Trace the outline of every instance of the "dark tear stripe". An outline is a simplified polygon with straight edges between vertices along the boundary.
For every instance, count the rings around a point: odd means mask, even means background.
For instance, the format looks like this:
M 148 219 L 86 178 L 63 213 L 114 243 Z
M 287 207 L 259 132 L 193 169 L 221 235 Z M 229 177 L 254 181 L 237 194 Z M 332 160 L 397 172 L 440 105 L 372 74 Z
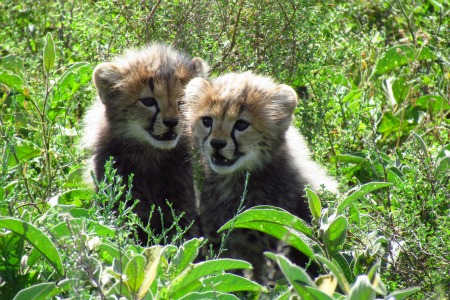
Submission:
M 150 129 L 153 133 L 154 127 L 154 125 L 156 121 L 157 116 L 160 111 L 160 110 L 157 102 L 156 104 L 156 110 L 155 114 L 152 118 L 150 126 Z
M 235 137 L 235 130 L 233 125 L 233 128 L 231 132 L 231 136 L 233 141 L 235 145 L 235 148 L 234 157 L 238 157 L 236 156 L 240 155 L 239 149 L 239 145 Z
M 207 140 L 212 132 L 212 128 L 214 124 L 214 120 L 213 119 L 213 123 L 211 127 L 210 126 L 210 130 L 208 134 L 204 140 L 203 143 L 203 149 L 204 147 L 204 146 Z

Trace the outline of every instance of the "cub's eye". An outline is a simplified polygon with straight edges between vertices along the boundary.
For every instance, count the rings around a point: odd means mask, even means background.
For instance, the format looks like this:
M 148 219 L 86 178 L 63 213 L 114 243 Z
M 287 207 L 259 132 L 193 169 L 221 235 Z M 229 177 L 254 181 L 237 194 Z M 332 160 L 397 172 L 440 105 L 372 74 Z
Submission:
M 202 120 L 203 125 L 207 128 L 211 127 L 213 123 L 213 119 L 210 117 L 203 117 Z
M 249 127 L 247 126 L 251 125 L 246 121 L 242 120 L 238 120 L 238 122 L 237 120 L 234 126 L 235 129 L 239 131 L 243 131 Z
M 157 102 L 156 102 L 155 98 L 151 97 L 147 97 L 145 98 L 141 98 L 140 100 L 145 106 L 149 107 L 156 106 Z

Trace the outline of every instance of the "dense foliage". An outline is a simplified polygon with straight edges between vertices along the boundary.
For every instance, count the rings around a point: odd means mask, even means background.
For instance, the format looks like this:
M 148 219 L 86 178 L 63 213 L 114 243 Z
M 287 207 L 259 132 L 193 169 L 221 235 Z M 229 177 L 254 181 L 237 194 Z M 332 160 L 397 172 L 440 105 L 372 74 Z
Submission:
M 54 296 L 79 299 L 96 298 L 109 299 L 120 295 L 134 299 L 208 299 L 215 298 L 226 299 L 263 297 L 286 299 L 291 295 L 300 295 L 306 299 L 372 299 L 377 295 L 395 294 L 397 300 L 406 297 L 442 299 L 450 297 L 450 68 L 450 5 L 444 0 L 301 1 L 219 0 L 140 1 L 122 0 L 78 1 L 19 1 L 5 0 L 0 2 L 0 164 L 0 299 L 43 299 Z M 153 41 L 165 42 L 205 60 L 212 66 L 212 76 L 231 71 L 250 70 L 273 77 L 296 88 L 300 98 L 295 122 L 307 139 L 316 159 L 340 180 L 342 195 L 317 194 L 308 189 L 308 198 L 314 222 L 309 225 L 275 208 L 262 207 L 245 211 L 227 224 L 227 228 L 253 228 L 272 220 L 266 232 L 286 241 L 320 263 L 324 276 L 315 282 L 282 255 L 266 254 L 280 266 L 286 279 L 274 288 L 264 287 L 227 271 L 250 268 L 247 262 L 217 258 L 196 262 L 200 249 L 206 243 L 201 238 L 183 242 L 182 234 L 170 242 L 163 236 L 153 236 L 154 245 L 144 248 L 136 244 L 129 226 L 140 222 L 123 206 L 118 217 L 111 214 L 112 204 L 126 189 L 111 169 L 96 195 L 85 185 L 83 163 L 87 156 L 77 147 L 82 129 L 82 116 L 95 97 L 91 76 L 94 66 L 131 47 L 138 47 Z

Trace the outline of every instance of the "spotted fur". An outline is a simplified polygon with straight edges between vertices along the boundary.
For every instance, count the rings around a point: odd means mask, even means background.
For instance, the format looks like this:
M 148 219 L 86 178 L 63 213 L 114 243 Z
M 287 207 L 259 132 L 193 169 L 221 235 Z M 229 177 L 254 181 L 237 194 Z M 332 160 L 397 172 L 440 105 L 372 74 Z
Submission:
M 110 62 L 106 62 L 97 66 L 93 73 L 93 80 L 97 90 L 98 98 L 85 117 L 85 127 L 84 146 L 92 149 L 93 153 L 92 159 L 93 167 L 97 180 L 103 179 L 105 162 L 112 156 L 118 173 L 126 180 L 130 174 L 134 173 L 132 193 L 133 198 L 141 200 L 134 210 L 144 223 L 148 223 L 151 204 L 159 206 L 163 209 L 165 226 L 170 226 L 172 222 L 170 211 L 164 201 L 169 200 L 177 213 L 186 212 L 182 225 L 186 225 L 197 216 L 195 200 L 189 142 L 183 133 L 184 123 L 179 109 L 186 84 L 193 78 L 207 76 L 208 66 L 199 58 L 192 59 L 185 54 L 164 45 L 155 44 L 140 50 L 132 50 Z M 161 233 L 160 215 L 154 215 L 150 223 L 156 233 Z M 141 231 L 140 235 L 141 241 L 146 242 L 146 237 Z
M 244 203 L 246 208 L 258 205 L 272 205 L 281 207 L 307 221 L 311 221 L 307 204 L 304 198 L 304 186 L 310 183 L 314 189 L 319 189 L 321 185 L 332 191 L 337 191 L 337 184 L 318 164 L 311 160 L 309 151 L 303 138 L 291 124 L 297 101 L 296 93 L 288 85 L 276 84 L 272 79 L 247 72 L 239 74 L 230 73 L 210 81 L 199 78 L 192 80 L 186 88 L 185 98 L 188 104 L 187 118 L 197 148 L 202 155 L 205 174 L 200 203 L 200 213 L 202 226 L 207 238 L 218 248 L 220 238 L 216 231 L 236 214 L 244 190 L 245 174 L 249 172 L 248 190 Z M 254 231 L 236 230 L 230 235 L 227 256 L 249 260 L 254 266 L 253 278 L 261 282 L 267 282 L 271 272 L 263 255 L 263 251 L 277 251 L 280 245 L 275 239 Z M 307 260 L 302 256 L 303 264 Z

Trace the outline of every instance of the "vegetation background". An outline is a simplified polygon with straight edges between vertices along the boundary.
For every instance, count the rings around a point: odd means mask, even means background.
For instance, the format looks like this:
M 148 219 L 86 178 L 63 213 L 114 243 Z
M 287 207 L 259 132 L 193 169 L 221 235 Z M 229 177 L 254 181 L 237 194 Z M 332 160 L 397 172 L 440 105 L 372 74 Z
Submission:
M 122 278 L 120 274 L 132 271 L 114 261 L 113 248 L 140 266 L 134 255 L 141 250 L 123 228 L 132 221 L 116 222 L 100 204 L 107 206 L 121 188 L 105 183 L 103 193 L 95 196 L 83 183 L 83 163 L 86 156 L 77 146 L 81 134 L 82 116 L 96 96 L 90 75 L 96 65 L 131 47 L 139 47 L 154 41 L 168 43 L 208 62 L 212 67 L 212 76 L 227 72 L 250 70 L 273 77 L 296 88 L 300 97 L 295 123 L 308 140 L 315 158 L 326 166 L 340 181 L 343 194 L 370 182 L 389 182 L 391 186 L 356 199 L 347 212 L 349 223 L 346 242 L 339 249 L 344 253 L 365 252 L 381 236 L 385 237 L 383 255 L 375 255 L 381 263 L 380 276 L 389 291 L 420 285 L 420 291 L 410 297 L 442 299 L 450 297 L 450 70 L 450 6 L 446 0 L 361 0 L 339 1 L 280 0 L 270 1 L 250 0 L 212 1 L 190 0 L 166 1 L 97 0 L 18 1 L 2 0 L 0 7 L 0 216 L 0 267 L 0 299 L 12 299 L 21 290 L 37 285 L 52 291 L 41 297 L 108 298 L 112 278 Z M 49 237 L 58 253 L 54 257 L 50 249 L 39 246 L 40 233 Z M 158 256 L 159 271 L 179 250 L 170 248 L 167 255 Z M 323 207 L 335 207 L 340 200 L 326 195 L 321 198 Z M 34 237 L 23 229 L 25 224 L 32 224 L 36 230 Z M 172 283 L 171 272 L 166 278 L 158 272 L 160 282 Z M 146 294 L 136 291 L 130 297 L 140 299 Z M 177 294 L 161 290 L 160 297 Z M 128 291 L 139 287 L 127 284 Z

